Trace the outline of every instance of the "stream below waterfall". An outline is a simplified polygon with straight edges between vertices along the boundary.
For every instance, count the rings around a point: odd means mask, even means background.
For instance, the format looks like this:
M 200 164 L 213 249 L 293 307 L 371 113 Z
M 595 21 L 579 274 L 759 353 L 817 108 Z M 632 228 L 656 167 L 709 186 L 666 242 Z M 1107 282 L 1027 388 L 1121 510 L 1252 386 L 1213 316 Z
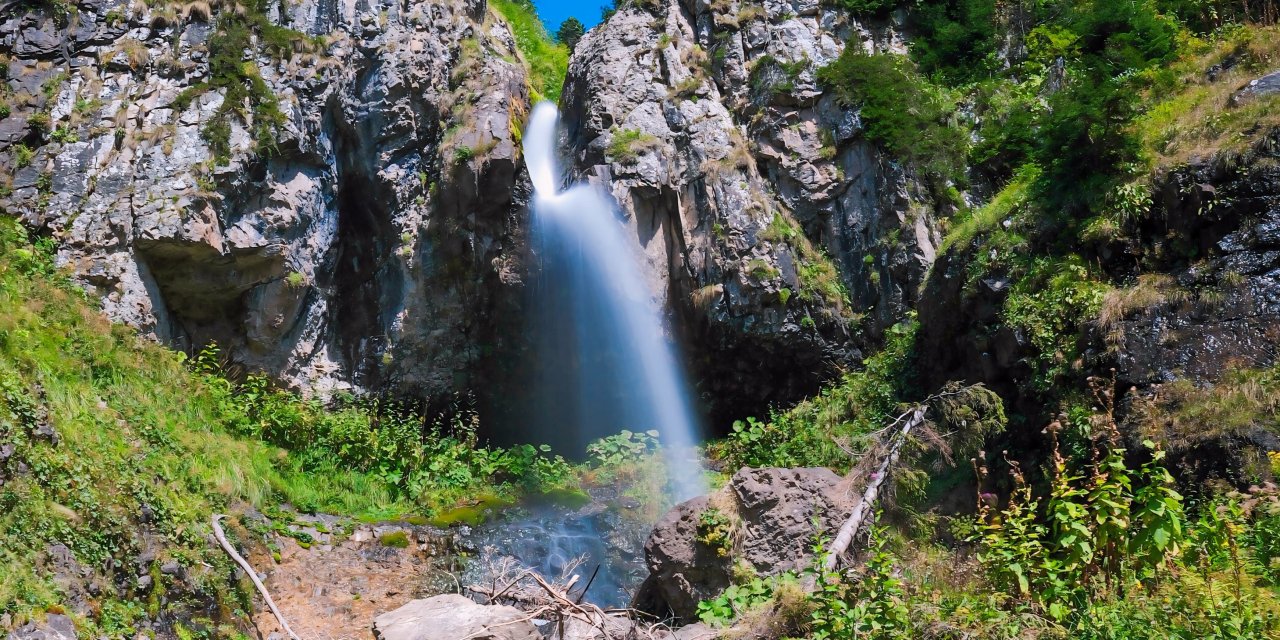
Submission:
M 507 508 L 473 529 L 468 539 L 476 550 L 476 557 L 468 565 L 461 578 L 464 584 L 490 584 L 498 577 L 496 569 L 507 560 L 522 569 L 531 569 L 550 580 L 565 583 L 574 573 L 580 577 L 571 593 L 602 607 L 627 607 L 637 588 L 647 575 L 642 546 L 653 524 L 644 521 L 635 510 L 638 506 L 609 486 L 591 490 L 591 501 L 583 506 L 576 507 L 545 501 L 535 501 Z

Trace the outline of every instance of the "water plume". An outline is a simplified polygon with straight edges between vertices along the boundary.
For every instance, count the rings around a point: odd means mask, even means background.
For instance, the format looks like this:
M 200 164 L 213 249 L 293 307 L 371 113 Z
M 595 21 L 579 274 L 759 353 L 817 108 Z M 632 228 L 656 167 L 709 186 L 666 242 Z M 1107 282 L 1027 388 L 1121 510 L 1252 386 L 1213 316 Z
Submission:
M 612 201 L 586 183 L 561 190 L 556 161 L 558 110 L 547 102 L 535 107 L 523 139 L 525 159 L 535 191 L 533 206 L 533 243 L 541 268 L 534 302 L 539 353 L 541 406 L 533 420 L 557 429 L 554 438 L 579 444 L 627 429 L 636 432 L 657 430 L 666 460 L 672 497 L 682 501 L 705 491 L 702 469 L 694 452 L 699 437 L 686 379 L 662 328 L 660 311 L 640 274 L 638 250 L 625 239 L 626 228 L 616 214 Z

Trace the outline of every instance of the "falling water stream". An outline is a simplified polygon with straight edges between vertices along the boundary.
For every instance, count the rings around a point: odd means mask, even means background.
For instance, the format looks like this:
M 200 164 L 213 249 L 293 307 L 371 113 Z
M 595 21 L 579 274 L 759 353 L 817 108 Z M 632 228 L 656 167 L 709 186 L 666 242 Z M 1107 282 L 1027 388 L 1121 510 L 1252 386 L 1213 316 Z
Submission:
M 667 457 L 671 489 L 678 500 L 703 493 L 703 476 L 692 452 L 698 436 L 685 377 L 664 334 L 659 310 L 639 271 L 637 250 L 625 240 L 625 228 L 609 199 L 589 184 L 575 185 L 563 191 L 557 190 L 556 141 L 558 110 L 547 102 L 534 108 L 524 139 L 525 158 L 535 192 L 533 207 L 534 243 L 544 270 L 540 310 L 545 328 L 566 327 L 572 338 L 567 350 L 577 356 L 574 364 L 545 374 L 544 384 L 576 397 L 576 411 L 562 428 L 592 439 L 616 433 L 624 428 L 638 432 L 656 429 Z M 564 343 L 555 343 L 540 354 L 550 360 L 557 357 Z
M 532 385 L 542 401 L 528 417 L 533 430 L 560 451 L 627 429 L 636 432 L 657 431 L 665 459 L 669 497 L 676 502 L 704 493 L 704 476 L 695 451 L 699 433 L 685 376 L 663 329 L 660 310 L 641 275 L 639 254 L 611 200 L 586 183 L 562 189 L 556 160 L 558 110 L 547 102 L 535 107 L 523 138 L 525 160 L 534 188 L 532 225 L 534 251 L 539 269 L 532 301 L 532 334 L 538 345 Z M 604 604 L 623 604 L 644 570 L 636 544 L 621 544 L 618 530 L 600 524 L 610 517 L 598 504 L 578 511 L 552 507 L 533 507 L 526 515 L 508 517 L 481 528 L 479 535 L 486 545 L 552 577 L 570 558 L 586 556 L 585 573 L 602 567 L 588 598 Z

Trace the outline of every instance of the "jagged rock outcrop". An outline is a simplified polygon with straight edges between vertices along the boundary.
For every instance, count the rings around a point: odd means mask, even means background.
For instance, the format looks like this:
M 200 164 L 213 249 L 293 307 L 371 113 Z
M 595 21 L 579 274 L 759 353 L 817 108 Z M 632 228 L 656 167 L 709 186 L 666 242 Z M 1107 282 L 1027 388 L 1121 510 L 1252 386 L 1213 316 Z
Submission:
M 461 0 L 423 5 L 355 1 L 267 3 L 267 15 L 222 3 L 146 4 L 121 0 L 82 0 L 69 15 L 48 7 L 5 2 L 0 34 L 12 113 L 0 120 L 0 160 L 12 176 L 0 199 L 0 208 L 53 235 L 60 260 L 101 300 L 106 313 L 174 345 L 197 347 L 214 339 L 233 360 L 308 390 L 401 386 L 434 397 L 465 386 L 500 337 L 495 318 L 517 282 L 523 196 L 516 128 L 528 106 L 526 79 L 509 29 L 481 0 Z M 236 25 L 256 19 L 279 26 L 259 36 L 236 35 Z M 228 58 L 237 44 L 247 45 L 244 61 Z M 232 88 L 241 104 L 223 104 Z
M 1163 176 L 1156 195 L 1155 213 L 1142 230 L 1140 251 L 1149 274 L 1137 285 L 1147 289 L 1146 303 L 1121 310 L 1105 337 L 1114 349 L 1120 379 L 1127 384 L 1147 385 L 1187 378 L 1198 384 L 1215 383 L 1232 369 L 1272 367 L 1276 361 L 1275 343 L 1280 336 L 1280 166 L 1280 132 L 1272 132 L 1244 153 L 1226 153 L 1187 164 Z
M 1078 375 L 1110 376 L 1113 369 L 1121 395 L 1121 425 L 1136 451 L 1144 439 L 1160 440 L 1178 469 L 1193 470 L 1203 479 L 1217 477 L 1244 486 L 1255 480 L 1246 472 L 1263 451 L 1280 451 L 1280 439 L 1266 424 L 1240 428 L 1204 423 L 1193 434 L 1175 434 L 1167 415 L 1166 384 L 1208 391 L 1240 371 L 1272 369 L 1277 363 L 1275 344 L 1280 332 L 1280 200 L 1280 132 L 1271 131 L 1242 151 L 1222 150 L 1191 160 L 1153 176 L 1151 209 L 1115 240 L 1084 249 L 1118 284 L 1104 300 L 1099 316 L 1074 319 L 1083 356 L 1073 367 Z M 931 385 L 954 379 L 986 383 L 1029 414 L 1037 414 L 1035 393 L 1027 393 L 1035 352 L 1030 335 L 1005 323 L 1001 315 L 1011 284 L 1000 272 L 975 276 L 971 267 L 977 247 L 958 246 L 940 257 L 930 275 L 918 310 L 921 321 L 920 350 L 931 355 L 923 372 Z
M 660 616 L 670 614 L 686 620 L 696 618 L 697 604 L 703 600 L 713 598 L 730 585 L 732 576 L 746 569 L 755 574 L 771 576 L 787 572 L 801 572 L 812 564 L 815 520 L 822 531 L 835 531 L 852 509 L 854 500 L 840 476 L 825 468 L 782 469 L 778 468 L 754 469 L 745 468 L 735 473 L 727 486 L 717 492 L 690 500 L 669 511 L 654 528 L 644 548 L 650 575 L 637 592 L 634 607 Z
M 672 0 L 624 8 L 577 43 L 561 103 L 575 172 L 613 193 L 642 250 L 655 296 L 669 304 L 689 346 L 704 398 L 717 404 L 717 415 L 740 415 L 811 392 L 832 366 L 853 363 L 883 328 L 901 319 L 934 256 L 936 208 L 920 183 L 865 141 L 857 112 L 844 109 L 816 83 L 815 70 L 838 56 L 847 37 L 881 49 L 902 49 L 892 24 L 871 30 L 814 0 L 754 3 Z
M 74 623 L 69 617 L 59 614 L 50 614 L 43 623 L 31 622 L 15 629 L 8 634 L 8 640 L 74 640 L 77 636 Z

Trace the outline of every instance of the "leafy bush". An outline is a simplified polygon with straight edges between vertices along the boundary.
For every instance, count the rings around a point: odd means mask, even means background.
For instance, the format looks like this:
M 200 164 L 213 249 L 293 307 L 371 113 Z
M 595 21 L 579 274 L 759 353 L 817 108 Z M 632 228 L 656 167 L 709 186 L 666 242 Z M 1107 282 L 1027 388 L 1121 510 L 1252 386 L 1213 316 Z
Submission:
M 905 639 L 914 637 L 907 596 L 901 579 L 895 575 L 894 558 L 888 551 L 882 529 L 873 527 L 866 559 L 856 576 L 846 576 L 836 571 L 828 570 L 817 564 L 825 555 L 820 544 L 815 554 L 816 592 L 809 598 L 813 607 L 809 628 L 809 638 L 816 640 L 835 640 L 849 638 Z
M 1114 417 L 1113 382 L 1095 383 L 1094 390 L 1101 412 L 1080 425 L 1058 420 L 1047 431 L 1053 441 L 1048 497 L 1043 507 L 1015 463 L 1010 463 L 1015 487 L 1007 505 L 996 514 L 987 501 L 979 500 L 978 555 L 993 586 L 1059 624 L 1075 638 L 1270 637 L 1279 627 L 1274 600 L 1248 588 L 1241 547 L 1251 541 L 1256 557 L 1269 564 L 1275 537 L 1272 533 L 1274 490 L 1247 503 L 1258 515 L 1252 528 L 1237 498 L 1201 508 L 1198 520 L 1187 520 L 1182 496 L 1173 488 L 1173 478 L 1161 464 L 1164 455 L 1149 441 L 1150 459 L 1135 470 L 1127 464 Z M 1087 464 L 1075 466 L 1061 455 L 1057 439 L 1069 428 L 1088 428 L 1084 438 L 1090 444 Z M 1235 584 L 1229 601 L 1218 605 L 1209 584 L 1213 571 L 1229 571 Z M 1258 576 L 1267 578 L 1259 563 Z
M 715 598 L 700 602 L 697 609 L 698 618 L 704 623 L 715 626 L 725 626 L 753 609 L 769 603 L 774 595 L 774 583 L 779 580 L 796 580 L 793 575 L 774 579 L 756 578 L 744 584 L 730 586 Z
M 967 139 L 964 131 L 952 123 L 956 108 L 954 101 L 946 90 L 931 83 L 918 73 L 910 59 L 889 53 L 867 54 L 857 43 L 846 47 L 839 58 L 818 71 L 818 79 L 833 91 L 843 105 L 859 109 L 868 139 L 879 144 L 894 157 L 919 168 L 926 173 L 943 179 L 960 180 L 963 176 L 963 165 L 967 147 Z
M 767 423 L 751 418 L 735 422 L 729 435 L 711 447 L 711 453 L 735 468 L 741 466 L 763 467 L 826 466 L 844 470 L 850 463 L 849 456 L 839 443 L 855 449 L 864 444 L 867 435 L 880 429 L 891 420 L 899 398 L 910 395 L 915 328 L 913 321 L 890 328 L 885 349 L 866 360 L 863 370 L 845 375 L 839 383 L 823 390 L 820 395 L 800 403 L 788 411 L 773 411 Z
M 892 9 L 898 4 L 898 0 L 831 0 L 832 5 L 848 11 L 856 16 L 873 16 L 882 15 Z
M 641 433 L 637 433 L 627 430 L 623 430 L 618 434 L 608 436 L 590 443 L 586 449 L 588 455 L 596 466 L 612 466 L 641 460 L 657 451 L 659 444 L 658 440 L 659 432 L 655 430 L 651 430 Z
M 1042 257 L 1033 259 L 1025 272 L 1019 274 L 1004 305 L 1003 318 L 1008 325 L 1025 332 L 1033 346 L 1034 382 L 1041 391 L 1048 390 L 1080 366 L 1082 331 L 1081 318 L 1095 318 L 1110 287 L 1102 282 L 1079 257 L 1058 259 Z
M 952 84 L 961 84 L 991 75 L 1001 67 L 997 55 L 998 39 L 996 27 L 996 0 L 942 0 L 917 3 L 910 15 L 910 23 L 916 33 L 910 44 L 911 55 L 924 73 L 936 76 Z

